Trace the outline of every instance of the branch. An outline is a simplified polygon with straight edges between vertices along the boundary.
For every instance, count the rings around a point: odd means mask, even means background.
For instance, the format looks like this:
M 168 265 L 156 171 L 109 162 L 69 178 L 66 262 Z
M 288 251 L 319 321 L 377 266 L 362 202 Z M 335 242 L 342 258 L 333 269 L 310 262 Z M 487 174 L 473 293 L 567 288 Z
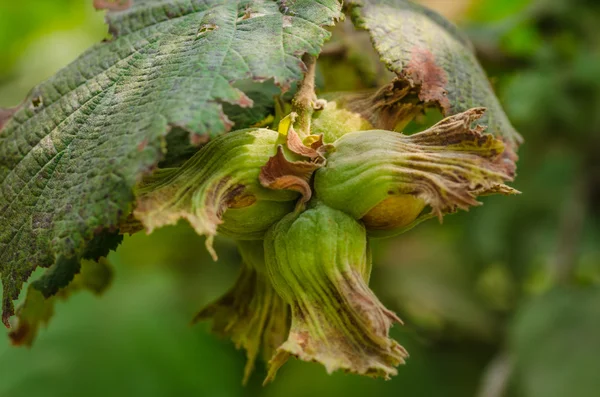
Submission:
M 292 101 L 292 111 L 296 113 L 297 115 L 295 126 L 296 126 L 296 131 L 302 139 L 311 134 L 310 133 L 311 119 L 315 109 L 322 109 L 324 104 L 318 100 L 315 91 L 316 57 L 308 55 L 306 55 L 304 59 L 307 69 L 304 79 L 300 84 L 297 92 Z
M 514 363 L 513 361 L 506 352 L 500 352 L 488 365 L 484 372 L 480 386 L 476 397 L 503 397 L 507 391 L 511 376 L 514 370 Z

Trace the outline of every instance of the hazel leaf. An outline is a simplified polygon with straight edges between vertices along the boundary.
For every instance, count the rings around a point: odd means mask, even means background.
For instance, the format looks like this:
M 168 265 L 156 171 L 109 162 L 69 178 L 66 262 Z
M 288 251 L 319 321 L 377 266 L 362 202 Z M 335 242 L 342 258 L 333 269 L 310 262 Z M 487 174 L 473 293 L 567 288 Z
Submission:
M 120 11 L 126 10 L 132 6 L 134 0 L 94 0 L 93 4 L 95 9 L 99 10 L 103 10 Z
M 42 283 L 34 282 L 29 286 L 25 300 L 17 309 L 14 325 L 9 333 L 9 337 L 13 345 L 24 346 L 31 346 L 40 328 L 48 324 L 53 315 L 55 303 L 59 300 L 65 300 L 71 295 L 81 290 L 88 290 L 97 295 L 102 294 L 109 285 L 112 279 L 113 271 L 111 266 L 104 257 L 97 261 L 83 260 L 81 264 L 81 272 L 63 288 L 57 291 L 55 296 L 47 297 L 45 292 L 41 287 Z M 49 269 L 43 277 L 48 277 Z
M 274 84 L 272 80 L 264 82 L 258 82 L 251 80 L 244 80 L 233 84 L 234 88 L 241 90 L 252 100 L 254 106 L 243 108 L 235 104 L 223 103 L 223 110 L 228 117 L 233 123 L 232 130 L 238 130 L 251 128 L 270 127 L 273 121 L 275 112 L 275 98 L 281 95 L 281 89 Z M 188 130 L 177 127 L 171 129 L 165 139 L 166 147 L 166 152 L 164 158 L 157 164 L 161 168 L 170 168 L 180 166 L 197 152 L 202 147 L 191 142 Z
M 350 0 L 353 21 L 357 27 L 367 30 L 378 53 L 388 68 L 397 75 L 397 80 L 384 88 L 370 99 L 370 106 L 363 100 L 360 105 L 352 108 L 366 109 L 372 113 L 376 111 L 387 115 L 382 117 L 388 125 L 374 123 L 377 128 L 394 129 L 389 124 L 403 123 L 417 114 L 426 106 L 437 106 L 446 117 L 477 107 L 484 107 L 489 110 L 481 122 L 488 126 L 488 132 L 505 140 L 514 149 L 523 140 L 511 124 L 496 97 L 483 69 L 478 62 L 471 43 L 452 23 L 433 11 L 407 0 Z M 393 114 L 396 120 L 389 120 Z
M 16 107 L 12 108 L 4 109 L 0 108 L 0 131 L 3 128 L 5 123 L 7 123 L 14 114 L 18 109 L 18 107 Z
M 241 80 L 263 81 L 270 79 L 284 89 L 302 78 L 305 67 L 300 57 L 306 53 L 316 55 L 330 34 L 324 27 L 333 24 L 341 15 L 341 4 L 336 0 L 297 0 L 283 7 L 271 0 L 224 1 L 210 0 L 142 0 L 118 2 L 104 0 L 95 3 L 101 8 L 119 9 L 106 14 L 112 38 L 91 48 L 70 65 L 34 89 L 29 97 L 6 122 L 4 112 L 0 118 L 0 206 L 3 215 L 0 219 L 0 270 L 4 292 L 2 305 L 5 319 L 14 313 L 13 302 L 24 282 L 37 266 L 48 267 L 60 256 L 79 257 L 96 231 L 117 226 L 120 218 L 127 215 L 134 199 L 133 190 L 141 175 L 148 173 L 164 155 L 163 138 L 174 126 L 188 131 L 194 143 L 201 143 L 230 129 L 232 124 L 221 108 L 224 102 L 248 108 L 253 103 L 246 94 L 231 84 Z

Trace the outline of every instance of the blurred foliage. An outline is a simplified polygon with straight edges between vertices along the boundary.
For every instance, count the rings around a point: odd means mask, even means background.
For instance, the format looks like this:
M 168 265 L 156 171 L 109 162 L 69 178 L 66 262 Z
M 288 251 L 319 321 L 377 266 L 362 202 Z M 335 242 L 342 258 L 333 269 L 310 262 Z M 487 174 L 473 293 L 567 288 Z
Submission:
M 0 1 L 0 107 L 14 106 L 20 102 L 31 88 L 52 75 L 59 69 L 65 66 L 86 49 L 103 39 L 108 32 L 102 14 L 93 10 L 92 1 L 72 0 L 27 0 L 22 2 Z
M 150 236 L 140 234 L 126 238 L 120 249 L 109 258 L 115 269 L 114 283 L 101 298 L 85 291 L 55 305 L 55 316 L 30 350 L 10 346 L 7 335 L 0 335 L 0 397 L 108 395 L 183 396 L 358 396 L 369 395 L 517 397 L 597 396 L 600 362 L 600 156 L 600 33 L 600 3 L 594 0 L 483 0 L 459 2 L 426 1 L 460 22 L 468 32 L 512 121 L 527 141 L 520 151 L 519 174 L 514 187 L 522 191 L 522 196 L 485 198 L 483 207 L 446 218 L 443 226 L 431 221 L 391 241 L 374 241 L 373 288 L 387 306 L 397 311 L 407 325 L 394 329 L 393 336 L 408 349 L 412 356 L 390 383 L 336 373 L 329 377 L 320 366 L 295 361 L 281 371 L 275 384 L 262 389 L 263 366 L 245 389 L 240 386 L 245 357 L 230 344 L 208 333 L 209 325 L 189 326 L 196 311 L 225 292 L 234 281 L 240 259 L 231 241 L 217 240 L 219 263 L 212 263 L 202 241 L 186 224 L 163 229 Z M 95 13 L 89 0 L 29 0 L 21 3 L 2 1 L 0 10 L 0 106 L 16 105 L 32 87 L 106 35 L 101 13 Z M 361 57 L 361 37 L 333 41 L 322 61 L 321 87 L 334 91 L 371 88 L 390 77 Z M 440 117 L 433 112 L 417 119 L 407 130 L 416 132 Z M 355 67 L 341 66 L 348 59 Z
M 598 332 L 600 328 L 600 292 L 599 288 L 591 289 L 557 288 L 543 296 L 532 299 L 521 307 L 516 315 L 510 339 L 514 350 L 519 384 L 524 395 L 531 396 L 557 397 L 564 396 L 591 397 L 597 395 L 600 388 L 600 377 L 598 377 L 598 353 L 600 349 L 600 340 Z

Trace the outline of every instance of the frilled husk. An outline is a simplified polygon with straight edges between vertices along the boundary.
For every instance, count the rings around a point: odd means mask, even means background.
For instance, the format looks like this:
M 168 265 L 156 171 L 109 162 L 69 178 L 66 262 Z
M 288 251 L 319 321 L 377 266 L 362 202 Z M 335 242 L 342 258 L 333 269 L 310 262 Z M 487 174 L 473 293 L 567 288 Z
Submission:
M 444 214 L 481 204 L 475 199 L 480 194 L 512 194 L 516 191 L 503 184 L 514 179 L 516 157 L 512 149 L 491 135 L 483 135 L 483 127 L 472 127 L 473 122 L 483 115 L 484 109 L 477 108 L 445 119 L 433 127 L 423 132 L 409 136 L 389 131 L 365 131 L 346 134 L 336 141 L 324 167 L 317 171 L 315 177 L 315 190 L 318 197 L 329 206 L 345 211 L 357 219 L 363 219 L 369 231 L 381 229 L 405 229 L 415 222 L 435 215 L 441 219 Z M 427 204 L 432 210 L 430 214 L 420 213 Z
M 264 129 L 249 129 L 233 132 L 217 138 L 210 142 L 180 168 L 159 170 L 141 182 L 136 191 L 138 198 L 134 214 L 144 225 L 149 232 L 156 228 L 175 223 L 180 219 L 187 219 L 197 232 L 212 237 L 219 231 L 237 239 L 261 239 L 268 228 L 292 209 L 298 196 L 295 192 L 281 190 L 277 191 L 265 188 L 259 183 L 258 176 L 261 169 L 276 152 L 280 142 L 279 134 L 275 131 Z M 224 215 L 228 209 L 232 209 L 232 214 Z M 230 217 L 231 221 L 226 225 L 222 225 Z
M 269 230 L 265 239 L 265 255 L 268 273 L 276 290 L 292 308 L 292 324 L 288 339 L 277 351 L 270 363 L 269 373 L 265 383 L 271 380 L 291 355 L 305 361 L 315 361 L 324 365 L 329 373 L 339 369 L 363 375 L 388 378 L 397 373 L 395 366 L 403 363 L 408 354 L 400 345 L 388 336 L 389 329 L 394 322 L 400 322 L 397 316 L 383 306 L 368 286 L 371 261 L 364 226 L 344 213 L 320 204 L 300 214 L 290 214 Z
M 263 358 L 266 362 L 272 357 L 277 347 L 284 341 L 289 329 L 289 307 L 276 293 L 267 277 L 265 270 L 263 245 L 263 241 L 239 241 L 238 245 L 243 259 L 241 271 L 233 287 L 221 298 L 200 311 L 193 321 L 213 320 L 212 331 L 217 334 L 229 338 L 235 343 L 236 347 L 245 349 L 247 354 L 247 362 L 244 372 L 244 384 L 247 382 L 254 368 L 256 359 L 261 349 Z

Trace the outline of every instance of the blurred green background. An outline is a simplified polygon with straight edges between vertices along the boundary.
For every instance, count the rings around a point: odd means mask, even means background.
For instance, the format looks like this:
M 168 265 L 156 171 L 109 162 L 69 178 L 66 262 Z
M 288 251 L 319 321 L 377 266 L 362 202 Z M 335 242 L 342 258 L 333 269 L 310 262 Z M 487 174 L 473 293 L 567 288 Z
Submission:
M 239 258 L 231 241 L 217 240 L 220 261 L 214 264 L 204 250 L 204 241 L 184 224 L 159 231 L 150 236 L 139 234 L 128 238 L 110 259 L 116 270 L 113 285 L 100 299 L 85 291 L 57 304 L 55 317 L 30 349 L 10 347 L 5 331 L 0 332 L 0 397 L 103 396 L 191 396 L 214 397 L 245 396 L 455 396 L 594 397 L 600 395 L 600 127 L 600 2 L 593 0 L 423 0 L 452 19 L 469 33 L 510 118 L 527 141 L 519 153 L 519 175 L 514 186 L 524 193 L 518 197 L 486 197 L 484 206 L 446 217 L 443 226 L 431 221 L 396 239 L 375 242 L 373 289 L 387 306 L 397 312 L 407 325 L 394 328 L 391 335 L 407 348 L 412 356 L 392 381 L 386 382 L 337 373 L 329 377 L 320 365 L 292 361 L 283 368 L 273 384 L 263 389 L 264 366 L 260 366 L 247 387 L 240 386 L 245 356 L 228 342 L 208 333 L 208 325 L 189 326 L 195 311 L 224 293 L 235 279 Z M 0 106 L 16 105 L 34 85 L 48 77 L 106 35 L 102 14 L 93 10 L 90 0 L 1 0 L 0 5 Z

